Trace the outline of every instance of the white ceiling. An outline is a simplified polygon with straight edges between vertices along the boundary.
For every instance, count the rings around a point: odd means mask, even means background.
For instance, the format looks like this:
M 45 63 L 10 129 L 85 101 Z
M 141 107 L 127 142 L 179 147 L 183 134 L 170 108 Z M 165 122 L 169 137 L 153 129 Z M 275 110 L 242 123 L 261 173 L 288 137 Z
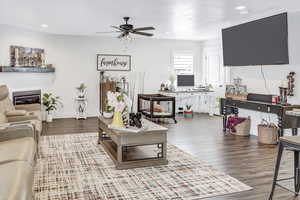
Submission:
M 210 38 L 215 36 L 218 30 L 222 27 L 241 22 L 285 11 L 296 11 L 300 10 L 300 0 L 0 0 L 0 24 L 7 24 L 55 34 L 86 35 L 94 35 L 98 31 L 111 31 L 110 25 L 119 25 L 123 22 L 122 17 L 127 16 L 131 17 L 131 23 L 137 27 L 144 26 L 153 26 L 157 28 L 154 32 L 156 38 L 199 40 Z M 247 6 L 248 14 L 241 14 L 234 8 L 241 5 Z M 49 28 L 41 28 L 41 24 L 47 24 Z M 105 34 L 110 36 L 112 34 Z

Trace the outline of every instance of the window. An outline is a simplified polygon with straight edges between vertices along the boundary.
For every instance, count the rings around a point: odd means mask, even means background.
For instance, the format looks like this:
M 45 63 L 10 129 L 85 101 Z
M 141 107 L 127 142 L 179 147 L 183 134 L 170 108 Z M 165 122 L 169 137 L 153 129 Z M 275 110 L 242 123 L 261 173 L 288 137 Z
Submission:
M 173 66 L 175 71 L 177 75 L 182 74 L 193 74 L 194 72 L 193 68 L 194 64 L 194 55 L 190 53 L 175 53 L 173 56 Z

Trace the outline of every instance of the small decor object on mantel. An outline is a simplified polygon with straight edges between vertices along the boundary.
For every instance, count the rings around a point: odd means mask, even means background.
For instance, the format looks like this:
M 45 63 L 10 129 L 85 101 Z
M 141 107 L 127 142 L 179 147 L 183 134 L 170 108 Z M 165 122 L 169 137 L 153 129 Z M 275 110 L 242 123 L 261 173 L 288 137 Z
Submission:
M 54 113 L 52 112 L 57 110 L 59 106 L 62 106 L 62 104 L 60 100 L 60 97 L 56 96 L 55 95 L 54 97 L 52 93 L 44 93 L 42 99 L 42 104 L 44 105 L 46 112 L 47 115 L 46 120 L 48 122 L 52 122 L 53 116 L 51 115 Z
M 97 70 L 100 71 L 130 71 L 131 69 L 131 56 L 129 55 L 119 55 L 101 54 L 97 54 Z

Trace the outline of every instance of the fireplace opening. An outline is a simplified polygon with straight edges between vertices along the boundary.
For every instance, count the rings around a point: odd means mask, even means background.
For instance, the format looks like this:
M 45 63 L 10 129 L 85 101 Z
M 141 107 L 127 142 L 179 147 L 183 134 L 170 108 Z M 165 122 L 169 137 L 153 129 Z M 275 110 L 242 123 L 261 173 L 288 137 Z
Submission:
M 41 90 L 31 90 L 27 91 L 17 91 L 12 93 L 13 103 L 15 105 L 32 104 L 41 104 Z

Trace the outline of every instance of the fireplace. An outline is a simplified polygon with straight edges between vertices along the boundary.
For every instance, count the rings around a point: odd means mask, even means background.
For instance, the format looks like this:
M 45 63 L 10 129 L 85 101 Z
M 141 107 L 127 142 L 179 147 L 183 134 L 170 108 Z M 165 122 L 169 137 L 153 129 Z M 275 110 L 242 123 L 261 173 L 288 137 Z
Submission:
M 13 103 L 14 105 L 31 104 L 41 104 L 41 90 L 31 90 L 27 91 L 17 91 L 12 93 Z

